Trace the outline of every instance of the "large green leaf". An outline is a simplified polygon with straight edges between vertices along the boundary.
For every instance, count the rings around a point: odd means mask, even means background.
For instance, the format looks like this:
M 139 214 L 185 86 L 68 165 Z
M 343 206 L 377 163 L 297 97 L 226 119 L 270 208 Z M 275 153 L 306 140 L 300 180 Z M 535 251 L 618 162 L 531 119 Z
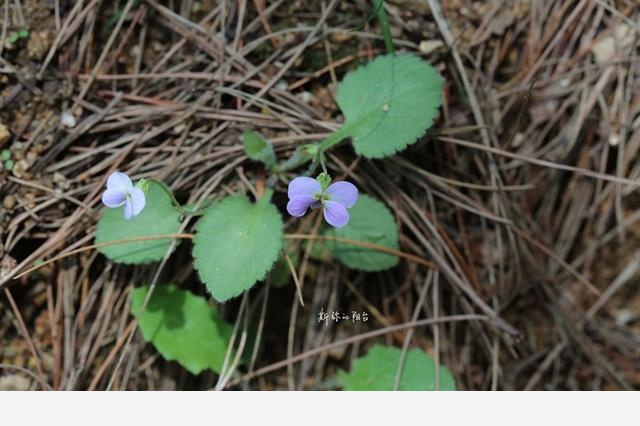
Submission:
M 396 223 L 393 216 L 384 204 L 372 197 L 365 195 L 360 195 L 356 205 L 349 210 L 350 220 L 348 224 L 341 228 L 330 228 L 326 231 L 326 235 L 376 244 L 397 250 L 399 248 Z M 399 257 L 371 249 L 332 240 L 328 240 L 326 244 L 329 249 L 336 258 L 350 268 L 368 271 L 378 271 L 388 269 L 397 265 Z
M 378 158 L 390 155 L 417 141 L 432 124 L 442 101 L 442 93 L 443 79 L 432 66 L 412 55 L 402 54 L 381 56 L 366 65 L 347 75 L 340 84 L 336 100 L 345 117 L 344 130 L 352 139 L 356 152 L 369 158 Z
M 171 199 L 157 183 L 150 182 L 148 191 L 146 195 L 146 205 L 142 212 L 129 220 L 124 220 L 122 208 L 103 208 L 101 217 L 97 225 L 95 243 L 102 243 L 133 238 L 178 233 L 180 225 L 180 216 L 172 204 Z M 161 260 L 171 245 L 171 239 L 153 239 L 126 243 L 120 243 L 101 247 L 97 249 L 114 262 L 129 264 L 141 264 Z
M 149 287 L 140 287 L 133 290 L 131 312 L 137 318 L 139 327 L 145 340 L 152 343 L 158 351 L 167 360 L 176 361 L 192 374 L 198 374 L 207 368 L 220 373 L 232 333 L 233 327 L 221 319 L 215 310 L 204 298 L 170 285 L 156 286 L 145 311 L 141 312 Z
M 237 296 L 254 285 L 259 280 L 263 279 L 278 258 L 283 238 L 283 222 L 277 210 L 264 195 L 257 203 L 253 204 L 243 197 L 228 197 L 215 207 L 207 211 L 200 220 L 196 228 L 193 251 L 194 263 L 201 279 L 216 300 L 222 302 Z
M 373 345 L 365 356 L 358 358 L 352 362 L 351 372 L 340 370 L 338 374 L 338 380 L 344 390 L 355 391 L 389 391 L 393 390 L 398 369 L 401 359 L 402 350 L 395 347 L 379 345 Z M 429 391 L 436 390 L 435 381 L 435 364 L 432 358 L 419 349 L 415 348 L 407 352 L 398 390 Z M 441 365 L 439 370 L 440 376 L 440 385 L 439 390 L 446 390 L 451 391 L 456 390 L 454 378 L 446 367 Z

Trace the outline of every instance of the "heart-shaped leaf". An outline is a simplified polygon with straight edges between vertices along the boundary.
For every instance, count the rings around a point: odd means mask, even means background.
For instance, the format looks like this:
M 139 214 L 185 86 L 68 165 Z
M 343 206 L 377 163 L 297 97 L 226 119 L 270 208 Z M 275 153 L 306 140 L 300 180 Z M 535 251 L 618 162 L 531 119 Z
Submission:
M 378 158 L 390 155 L 417 141 L 433 123 L 442 102 L 442 93 L 443 79 L 432 66 L 414 56 L 408 54 L 380 56 L 368 64 L 347 75 L 340 84 L 336 100 L 345 117 L 344 134 L 351 137 L 357 153 L 369 158 Z
M 351 371 L 347 372 L 340 370 L 338 374 L 338 380 L 344 390 L 353 391 L 390 391 L 394 389 L 397 372 L 400 365 L 402 350 L 395 347 L 379 345 L 375 345 L 370 348 L 365 356 L 355 359 L 352 363 Z M 415 348 L 407 352 L 398 390 L 421 391 L 431 391 L 436 390 L 435 377 L 435 364 L 432 358 L 419 349 Z M 441 365 L 439 370 L 440 376 L 440 383 L 439 390 L 443 390 L 456 391 L 454 378 L 446 367 Z
M 179 231 L 180 223 L 180 216 L 167 193 L 156 182 L 150 182 L 148 191 L 146 195 L 146 204 L 142 212 L 129 220 L 124 220 L 122 208 L 103 208 L 101 217 L 97 225 L 95 243 L 103 243 L 140 237 L 152 237 L 156 235 L 174 234 Z M 128 264 L 142 264 L 162 260 L 173 240 L 164 238 L 120 243 L 99 247 L 98 250 L 111 260 L 116 262 Z
M 237 296 L 254 285 L 259 280 L 263 279 L 277 259 L 282 246 L 283 230 L 282 220 L 276 208 L 264 197 L 254 204 L 242 197 L 228 197 L 204 214 L 197 225 L 193 250 L 194 264 L 201 279 L 216 300 L 222 302 Z
M 349 210 L 350 220 L 348 224 L 341 228 L 329 228 L 324 235 L 371 243 L 397 250 L 399 246 L 398 244 L 397 227 L 393 216 L 383 203 L 370 196 L 361 194 L 355 206 Z M 366 271 L 379 271 L 391 268 L 398 264 L 399 257 L 371 249 L 360 247 L 344 242 L 328 240 L 326 245 L 334 256 L 348 267 Z
M 156 286 L 145 311 L 141 312 L 149 287 L 140 287 L 133 290 L 132 297 L 131 312 L 137 318 L 139 327 L 145 340 L 151 343 L 166 360 L 176 361 L 193 374 L 198 374 L 207 368 L 220 373 L 233 330 L 232 326 L 221 319 L 215 309 L 204 298 L 170 285 Z

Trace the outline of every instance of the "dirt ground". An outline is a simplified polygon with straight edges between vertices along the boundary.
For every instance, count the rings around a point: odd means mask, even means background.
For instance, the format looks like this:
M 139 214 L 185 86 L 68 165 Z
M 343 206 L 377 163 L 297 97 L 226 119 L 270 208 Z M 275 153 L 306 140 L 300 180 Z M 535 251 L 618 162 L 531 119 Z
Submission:
M 346 143 L 329 154 L 329 168 L 385 202 L 394 211 L 402 250 L 433 261 L 433 269 L 405 260 L 387 273 L 363 273 L 307 255 L 295 267 L 307 277 L 302 296 L 310 303 L 300 307 L 294 283 L 266 291 L 264 286 L 249 291 L 246 316 L 263 323 L 261 350 L 248 380 L 231 382 L 227 389 L 336 389 L 335 373 L 376 341 L 401 347 L 406 338 L 450 368 L 461 390 L 640 390 L 640 199 L 636 191 L 640 185 L 640 6 L 636 0 L 387 0 L 386 5 L 396 50 L 414 53 L 435 66 L 445 78 L 445 102 L 436 123 L 421 141 L 390 159 L 371 161 L 358 157 Z M 194 201 L 205 188 L 219 194 L 247 191 L 246 182 L 262 178 L 263 168 L 245 158 L 240 137 L 244 129 L 254 129 L 273 141 L 279 158 L 289 157 L 297 145 L 320 139 L 343 121 L 334 99 L 337 82 L 350 70 L 384 52 L 385 46 L 369 1 L 199 0 L 5 0 L 0 8 L 0 150 L 3 156 L 0 171 L 0 389 L 206 390 L 217 385 L 215 373 L 190 374 L 174 362 L 167 362 L 143 339 L 129 313 L 130 288 L 159 274 L 160 281 L 173 282 L 197 294 L 206 295 L 189 259 L 189 246 L 183 243 L 167 263 L 133 268 L 112 263 L 93 250 L 85 250 L 15 279 L 20 272 L 37 262 L 92 244 L 106 175 L 116 168 L 136 177 L 153 177 L 169 184 L 181 202 Z M 285 362 L 294 356 L 354 334 L 348 326 L 316 327 L 315 316 L 322 305 L 370 312 L 371 318 L 356 334 L 410 321 L 416 309 L 422 318 L 481 313 L 484 305 L 509 326 L 503 329 L 490 321 L 464 321 L 395 332 Z M 240 321 L 238 300 L 219 306 L 228 322 Z M 286 220 L 290 232 L 313 233 L 313 222 Z M 274 199 L 286 219 L 286 186 L 278 183 Z

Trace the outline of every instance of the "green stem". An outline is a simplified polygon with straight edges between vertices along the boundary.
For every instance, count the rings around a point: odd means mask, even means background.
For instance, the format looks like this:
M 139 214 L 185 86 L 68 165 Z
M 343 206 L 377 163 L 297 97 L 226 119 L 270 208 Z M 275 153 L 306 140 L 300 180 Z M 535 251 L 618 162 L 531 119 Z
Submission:
M 372 3 L 376 11 L 378 19 L 380 23 L 382 34 L 384 38 L 386 49 L 389 54 L 394 54 L 395 50 L 394 51 L 393 40 L 387 15 L 384 6 L 384 0 L 371 0 Z
M 276 172 L 283 172 L 295 169 L 308 162 L 314 160 L 318 154 L 323 159 L 323 153 L 349 136 L 349 128 L 344 126 L 332 133 L 325 139 L 319 143 L 319 152 L 314 155 L 310 154 L 306 149 L 309 145 L 302 146 L 296 150 L 292 156 L 283 163 L 279 164 L 275 169 Z
M 210 203 L 206 203 L 206 205 L 196 210 L 192 210 L 184 208 L 177 200 L 169 187 L 163 182 L 153 179 L 146 179 L 150 182 L 158 185 L 168 195 L 172 202 L 172 203 L 178 212 L 184 215 L 191 215 L 196 216 L 200 215 L 208 208 Z
M 320 152 L 324 152 L 343 140 L 349 136 L 349 128 L 344 125 L 341 128 L 331 134 L 325 139 L 320 143 Z

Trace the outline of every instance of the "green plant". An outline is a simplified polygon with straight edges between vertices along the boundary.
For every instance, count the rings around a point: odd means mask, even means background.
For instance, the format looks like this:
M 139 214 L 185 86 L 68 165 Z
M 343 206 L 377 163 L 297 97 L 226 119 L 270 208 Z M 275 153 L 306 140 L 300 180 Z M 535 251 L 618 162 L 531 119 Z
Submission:
M 14 32 L 9 33 L 8 38 L 9 43 L 12 44 L 16 44 L 19 40 L 27 38 L 29 35 L 29 31 L 26 29 L 21 29 L 20 31 Z
M 248 159 L 263 163 L 269 175 L 266 190 L 253 201 L 243 194 L 228 195 L 220 200 L 205 200 L 204 207 L 180 205 L 168 187 L 162 182 L 142 178 L 135 186 L 128 176 L 118 172 L 109 177 L 103 199 L 105 205 L 96 232 L 96 241 L 100 251 L 112 261 L 127 264 L 140 264 L 158 261 L 171 254 L 176 234 L 180 233 L 186 216 L 197 215 L 192 252 L 194 267 L 210 295 L 219 303 L 241 295 L 261 281 L 277 266 L 271 277 L 278 283 L 288 278 L 288 261 L 297 262 L 298 256 L 283 257 L 284 224 L 279 210 L 272 201 L 275 183 L 288 178 L 286 173 L 309 164 L 308 175 L 321 166 L 322 172 L 315 177 L 299 176 L 289 181 L 287 210 L 291 216 L 301 217 L 310 209 L 321 209 L 329 226 L 321 232 L 327 241 L 318 243 L 315 255 L 319 259 L 335 258 L 350 268 L 378 272 L 398 265 L 398 234 L 393 214 L 381 200 L 359 192 L 354 184 L 347 182 L 333 182 L 327 169 L 326 154 L 340 142 L 350 139 L 356 153 L 372 160 L 390 156 L 416 142 L 432 125 L 442 101 L 443 79 L 431 65 L 410 54 L 395 54 L 381 0 L 375 0 L 376 13 L 380 19 L 389 53 L 378 58 L 348 74 L 339 85 L 336 100 L 345 117 L 342 126 L 323 140 L 301 146 L 287 158 L 279 158 L 271 143 L 256 132 L 247 130 L 241 136 Z M 185 359 L 176 345 L 185 345 L 195 351 L 196 343 L 177 342 L 164 328 L 179 315 L 184 315 L 184 324 L 199 323 L 192 315 L 205 316 L 204 301 L 170 286 L 159 286 L 147 311 L 140 311 L 144 288 L 135 290 L 132 311 L 138 318 L 145 337 L 168 359 L 176 359 L 194 373 L 208 367 L 217 372 L 218 357 L 215 365 Z M 179 297 L 195 309 L 177 310 L 170 298 Z M 408 368 L 413 371 L 415 363 L 425 362 L 410 350 Z M 206 320 L 211 333 L 216 321 Z M 221 331 L 219 342 L 227 335 Z

